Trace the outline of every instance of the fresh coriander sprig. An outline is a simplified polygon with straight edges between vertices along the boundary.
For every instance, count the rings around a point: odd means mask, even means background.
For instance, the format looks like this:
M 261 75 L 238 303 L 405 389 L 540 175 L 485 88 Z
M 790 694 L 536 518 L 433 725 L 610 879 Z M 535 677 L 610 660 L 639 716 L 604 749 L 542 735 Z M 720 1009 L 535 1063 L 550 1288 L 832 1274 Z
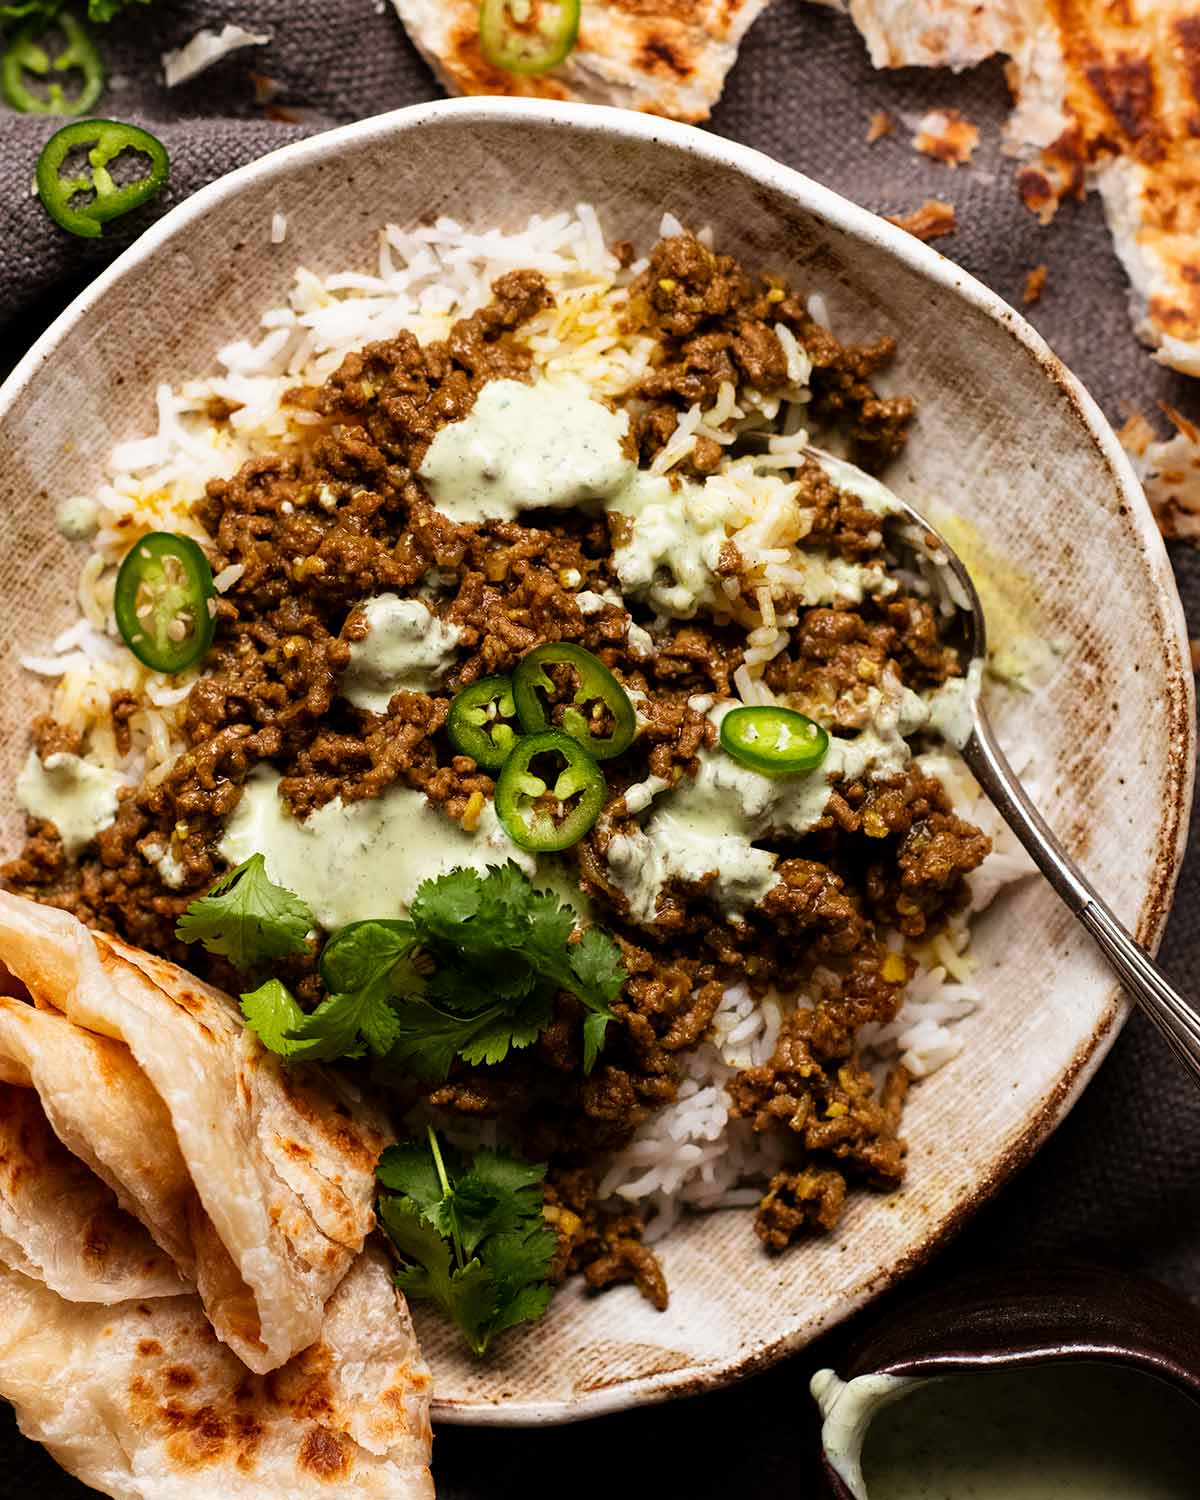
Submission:
M 443 1081 L 456 1057 L 475 1065 L 500 1063 L 513 1050 L 530 1046 L 552 1021 L 554 996 L 560 989 L 574 994 L 584 1008 L 583 1063 L 589 1073 L 602 1047 L 612 1007 L 627 977 L 616 942 L 598 927 L 576 932 L 574 913 L 551 894 L 537 890 L 512 862 L 485 872 L 462 868 L 420 885 L 408 921 L 363 921 L 342 929 L 325 945 L 319 967 L 329 998 L 307 1015 L 277 978 L 241 997 L 246 1020 L 270 1049 L 293 1060 L 331 1060 L 371 1055 L 403 1064 L 429 1081 Z
M 482 1356 L 500 1331 L 542 1316 L 553 1294 L 548 1275 L 557 1249 L 557 1236 L 544 1223 L 542 1186 L 546 1165 L 529 1163 L 503 1152 L 480 1149 L 469 1163 L 440 1142 L 430 1126 L 426 1144 L 411 1142 L 387 1148 L 377 1166 L 379 1217 L 402 1262 L 395 1281 L 410 1299 L 433 1301 L 458 1324 L 473 1352 Z
M 320 959 L 320 972 L 330 994 L 312 1013 L 305 1013 L 286 986 L 274 978 L 240 999 L 246 1021 L 268 1048 L 291 1060 L 324 1061 L 362 1057 L 367 1051 L 384 1058 L 394 1047 L 399 1031 L 395 997 L 401 993 L 420 993 L 424 980 L 410 961 L 417 938 L 410 923 L 394 921 L 352 923 L 327 944 Z
M 263 854 L 257 853 L 219 879 L 205 896 L 191 902 L 176 926 L 176 936 L 185 943 L 201 942 L 207 952 L 227 957 L 240 970 L 245 971 L 270 960 L 305 951 L 308 935 L 317 924 L 308 904 L 289 890 L 273 883 L 267 873 Z
M 527 1047 L 553 1019 L 553 995 L 560 989 L 573 993 L 588 1013 L 584 1025 L 584 1070 L 589 1073 L 602 1046 L 613 1003 L 628 977 L 615 941 L 596 926 L 576 934 L 574 914 L 551 893 L 537 890 L 512 861 L 483 874 L 463 868 L 422 884 L 415 896 L 410 915 L 423 949 L 435 963 L 424 1000 L 410 1000 L 400 1007 L 396 1051 L 425 1076 L 440 1081 L 456 1054 L 471 1063 L 497 1063 L 513 1048 Z

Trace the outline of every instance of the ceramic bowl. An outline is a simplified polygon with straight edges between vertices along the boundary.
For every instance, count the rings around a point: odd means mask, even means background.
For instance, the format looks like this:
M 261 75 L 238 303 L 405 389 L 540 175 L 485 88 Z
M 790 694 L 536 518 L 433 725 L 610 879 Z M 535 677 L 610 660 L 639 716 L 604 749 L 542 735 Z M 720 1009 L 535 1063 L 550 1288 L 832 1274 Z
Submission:
M 290 146 L 204 189 L 158 222 L 58 320 L 5 385 L 0 401 L 0 493 L 7 524 L 0 576 L 7 607 L 1 691 L 11 719 L 0 753 L 5 843 L 13 848 L 21 828 L 7 791 L 26 745 L 19 727 L 44 706 L 43 687 L 18 670 L 16 652 L 44 645 L 72 616 L 78 557 L 53 529 L 55 503 L 94 484 L 110 442 L 149 429 L 156 383 L 206 373 L 218 346 L 255 333 L 260 310 L 282 302 L 297 263 L 319 272 L 372 263 L 381 219 L 409 225 L 447 213 L 471 226 L 507 225 L 587 199 L 599 209 L 608 236 L 650 244 L 666 208 L 691 225 L 711 224 L 722 247 L 825 297 L 842 335 L 894 333 L 902 348 L 890 385 L 916 394 L 921 419 L 890 479 L 914 504 L 956 506 L 994 561 L 992 582 L 1048 645 L 1045 677 L 1030 691 L 992 699 L 1002 738 L 1034 763 L 1049 819 L 1143 943 L 1154 946 L 1163 928 L 1186 829 L 1192 761 L 1191 677 L 1182 614 L 1164 549 L 1124 454 L 1094 403 L 1017 313 L 934 250 L 795 172 L 716 136 L 637 114 L 512 100 L 471 99 L 405 109 Z M 894 1197 L 856 1196 L 836 1234 L 769 1258 L 744 1211 L 690 1218 L 662 1246 L 672 1305 L 659 1314 L 627 1287 L 596 1298 L 574 1285 L 542 1323 L 512 1336 L 484 1363 L 463 1355 L 452 1332 L 422 1313 L 422 1335 L 437 1377 L 439 1418 L 470 1423 L 552 1423 L 712 1386 L 762 1367 L 842 1318 L 927 1257 L 1047 1137 L 1093 1073 L 1124 1017 L 1123 1002 L 1102 961 L 1047 889 L 1032 880 L 1004 895 L 978 925 L 976 977 L 984 1002 L 959 1028 L 964 1054 L 914 1091 L 905 1124 L 911 1147 L 909 1185 Z M 287 215 L 287 241 L 271 244 L 272 215 Z
M 857 1500 L 865 1492 L 857 1462 L 872 1421 L 884 1405 L 915 1390 L 911 1384 L 902 1391 L 897 1382 L 1084 1363 L 1114 1366 L 1163 1381 L 1196 1404 L 1196 1420 L 1200 1424 L 1200 1310 L 1158 1283 L 1083 1264 L 1066 1263 L 1022 1269 L 1007 1267 L 974 1273 L 895 1308 L 848 1352 L 844 1366 L 846 1383 L 857 1395 L 849 1422 L 846 1409 L 826 1421 L 822 1436 L 822 1472 L 827 1500 Z M 813 1377 L 813 1394 L 826 1410 L 836 1387 L 827 1370 Z

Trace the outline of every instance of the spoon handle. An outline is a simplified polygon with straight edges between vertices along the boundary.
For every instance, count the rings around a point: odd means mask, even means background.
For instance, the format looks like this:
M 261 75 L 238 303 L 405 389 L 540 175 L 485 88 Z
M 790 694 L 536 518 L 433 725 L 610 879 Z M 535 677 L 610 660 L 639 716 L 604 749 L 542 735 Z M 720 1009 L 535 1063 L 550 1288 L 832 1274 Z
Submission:
M 1200 1080 L 1200 1009 L 1180 995 L 1149 955 L 1138 945 L 1063 848 L 1025 792 L 996 741 L 981 702 L 976 702 L 973 732 L 961 753 L 978 782 L 1052 887 L 1089 932 L 1130 996 L 1150 1017 L 1179 1060 Z

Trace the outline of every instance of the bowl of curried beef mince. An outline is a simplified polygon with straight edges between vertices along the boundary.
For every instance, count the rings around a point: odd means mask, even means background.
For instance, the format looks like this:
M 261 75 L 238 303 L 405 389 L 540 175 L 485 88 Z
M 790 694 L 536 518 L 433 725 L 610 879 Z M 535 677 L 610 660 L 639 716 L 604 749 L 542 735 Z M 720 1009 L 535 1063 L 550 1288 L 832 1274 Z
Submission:
M 152 228 L 57 321 L 0 392 L 0 470 L 12 529 L 0 571 L 10 604 L 0 773 L 5 887 L 186 966 L 233 995 L 263 1045 L 295 1061 L 315 1056 L 382 1102 L 405 1152 L 380 1177 L 380 1210 L 432 1369 L 441 1420 L 483 1424 L 554 1423 L 729 1382 L 800 1346 L 918 1265 L 1043 1142 L 1095 1071 L 1126 1016 L 1120 991 L 962 766 L 948 724 L 981 691 L 1008 753 L 1056 830 L 1141 942 L 1153 949 L 1166 920 L 1191 799 L 1192 688 L 1182 615 L 1162 543 L 1128 462 L 1097 406 L 1016 311 L 924 244 L 795 172 L 713 135 L 632 113 L 527 100 L 470 99 L 405 109 L 290 146 L 203 189 Z M 420 1171 L 475 1188 L 500 1162 L 525 1229 L 475 1226 L 488 1300 L 434 1291 L 400 1225 Z M 888 540 L 895 495 L 935 521 L 971 567 L 995 638 L 983 682 L 969 680 L 954 640 L 955 601 L 936 567 L 917 567 Z M 237 889 L 270 913 L 252 945 L 234 928 Z M 469 1266 L 461 1235 L 436 1251 Z

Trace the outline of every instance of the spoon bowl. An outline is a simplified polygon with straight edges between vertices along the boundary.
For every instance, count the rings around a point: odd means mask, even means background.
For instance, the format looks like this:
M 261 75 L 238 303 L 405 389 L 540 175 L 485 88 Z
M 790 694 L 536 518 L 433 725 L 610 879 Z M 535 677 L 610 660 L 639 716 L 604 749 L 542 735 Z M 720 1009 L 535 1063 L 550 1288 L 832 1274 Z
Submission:
M 1006 757 L 993 730 L 980 692 L 971 692 L 969 721 L 964 718 L 956 746 L 976 780 L 1045 878 L 1093 939 L 1131 999 L 1147 1014 L 1182 1065 L 1200 1082 L 1200 1007 L 1180 994 L 1147 951 L 1135 940 L 1068 853 L 1027 794 Z M 895 496 L 896 518 L 903 518 L 903 541 L 947 578 L 964 630 L 963 657 L 967 682 L 980 683 L 987 664 L 987 633 L 984 607 L 968 568 L 948 541 L 908 503 Z

